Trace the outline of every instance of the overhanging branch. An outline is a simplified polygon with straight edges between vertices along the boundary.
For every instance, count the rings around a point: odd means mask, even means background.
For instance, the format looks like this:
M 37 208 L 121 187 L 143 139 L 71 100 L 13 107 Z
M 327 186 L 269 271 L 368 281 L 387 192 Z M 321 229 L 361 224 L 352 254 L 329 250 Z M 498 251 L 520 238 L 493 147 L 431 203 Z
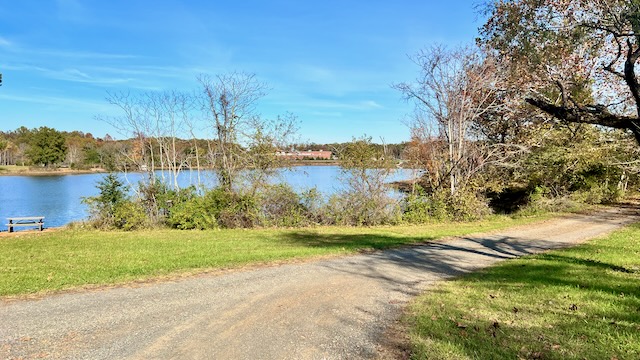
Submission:
M 638 123 L 638 118 L 612 114 L 605 107 L 598 105 L 575 107 L 564 107 L 555 105 L 546 101 L 532 98 L 528 98 L 524 101 L 560 120 L 575 123 L 581 123 L 598 125 L 620 129 L 633 129 L 634 123 Z
M 640 119 L 633 117 L 617 115 L 611 113 L 605 107 L 600 105 L 596 105 L 573 107 L 566 107 L 558 106 L 543 100 L 531 98 L 526 98 L 526 102 L 548 114 L 560 120 L 575 123 L 580 123 L 598 125 L 619 129 L 630 130 L 634 135 L 637 142 L 640 146 Z

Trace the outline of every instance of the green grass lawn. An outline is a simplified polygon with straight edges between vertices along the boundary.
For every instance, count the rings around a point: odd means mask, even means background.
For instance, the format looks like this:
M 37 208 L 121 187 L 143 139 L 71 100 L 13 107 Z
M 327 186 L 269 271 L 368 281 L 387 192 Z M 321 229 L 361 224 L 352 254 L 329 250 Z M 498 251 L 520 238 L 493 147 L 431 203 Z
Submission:
M 387 248 L 431 240 L 445 236 L 500 229 L 541 219 L 543 217 L 514 219 L 503 216 L 497 216 L 481 222 L 463 223 L 441 223 L 428 225 L 364 228 L 326 227 L 286 230 L 261 229 L 253 230 L 224 230 L 200 231 L 156 230 L 129 232 L 107 232 L 66 229 L 47 233 L 26 233 L 15 236 L 0 237 L 0 296 L 33 294 L 80 287 L 87 285 L 107 285 L 210 270 L 239 267 L 248 265 L 353 253 L 364 250 Z
M 640 223 L 601 239 L 574 248 L 513 260 L 438 286 L 421 297 L 410 306 L 406 319 L 408 323 L 414 359 L 640 359 Z

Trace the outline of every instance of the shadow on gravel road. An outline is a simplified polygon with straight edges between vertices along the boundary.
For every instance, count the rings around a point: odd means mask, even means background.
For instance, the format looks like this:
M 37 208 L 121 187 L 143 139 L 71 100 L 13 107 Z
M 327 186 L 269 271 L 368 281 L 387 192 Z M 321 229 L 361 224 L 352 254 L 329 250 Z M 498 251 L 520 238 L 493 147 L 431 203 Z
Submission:
M 558 247 L 556 242 L 537 239 L 518 239 L 505 236 L 492 236 L 479 238 L 465 237 L 442 241 L 417 237 L 413 240 L 419 245 L 400 246 L 407 243 L 407 239 L 398 240 L 392 236 L 376 235 L 362 235 L 290 233 L 287 240 L 299 245 L 348 248 L 365 246 L 375 249 L 397 248 L 370 253 L 344 259 L 345 263 L 328 262 L 323 266 L 355 276 L 370 278 L 386 283 L 386 286 L 393 286 L 393 290 L 412 295 L 418 294 L 424 281 L 461 275 L 496 261 L 532 254 Z

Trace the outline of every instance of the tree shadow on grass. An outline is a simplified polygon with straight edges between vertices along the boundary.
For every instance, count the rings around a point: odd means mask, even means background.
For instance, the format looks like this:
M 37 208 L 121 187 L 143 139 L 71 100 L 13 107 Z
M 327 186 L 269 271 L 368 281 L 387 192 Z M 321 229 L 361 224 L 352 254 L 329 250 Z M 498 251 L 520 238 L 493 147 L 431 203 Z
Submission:
M 596 268 L 604 270 L 610 270 L 616 272 L 627 273 L 629 274 L 634 273 L 638 273 L 639 271 L 633 269 L 629 269 L 625 267 L 607 263 L 598 260 L 590 259 L 586 259 L 575 257 L 568 256 L 557 253 L 551 254 L 544 254 L 540 255 L 540 259 L 559 262 L 563 262 L 573 264 Z
M 456 322 L 438 319 L 440 327 L 447 326 L 451 329 L 444 332 L 431 330 L 437 326 L 430 325 L 428 319 L 416 327 L 423 337 L 442 344 L 450 344 L 471 358 L 541 358 L 560 359 L 568 357 L 562 350 L 573 346 L 572 358 L 638 358 L 640 347 L 631 345 L 640 342 L 640 289 L 636 273 L 619 266 L 598 261 L 578 258 L 557 251 L 556 253 L 538 255 L 525 262 L 511 262 L 466 276 L 460 285 L 471 287 L 469 298 L 457 285 L 456 292 L 426 295 L 427 304 L 452 304 L 440 314 L 445 319 L 459 317 L 464 326 L 456 326 Z M 540 325 L 537 316 L 544 316 L 546 323 Z M 477 295 L 487 294 L 484 300 L 477 301 Z M 503 293 L 498 299 L 488 295 L 497 293 Z M 500 326 L 490 327 L 493 322 L 498 322 Z M 532 321 L 517 320 L 521 316 Z M 444 300 L 453 295 L 456 300 Z M 516 316 L 513 309 L 520 309 Z M 597 344 L 613 344 L 605 347 Z M 467 308 L 459 304 L 470 304 Z M 428 318 L 430 314 L 426 312 L 424 316 Z

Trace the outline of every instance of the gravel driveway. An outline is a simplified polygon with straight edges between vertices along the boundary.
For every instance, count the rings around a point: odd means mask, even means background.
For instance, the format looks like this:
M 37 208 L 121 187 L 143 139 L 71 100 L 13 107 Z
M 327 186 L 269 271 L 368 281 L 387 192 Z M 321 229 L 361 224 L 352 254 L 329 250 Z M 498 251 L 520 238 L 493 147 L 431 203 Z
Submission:
M 202 275 L 176 281 L 56 295 L 37 300 L 3 301 L 0 305 L 0 358 L 107 359 L 343 359 L 374 358 L 380 355 L 380 346 L 385 329 L 396 320 L 405 303 L 435 281 L 468 272 L 508 258 L 571 245 L 609 232 L 631 222 L 640 220 L 636 208 L 617 208 L 590 215 L 575 215 L 494 233 L 445 240 L 420 246 L 308 263 L 285 265 L 218 275 Z

